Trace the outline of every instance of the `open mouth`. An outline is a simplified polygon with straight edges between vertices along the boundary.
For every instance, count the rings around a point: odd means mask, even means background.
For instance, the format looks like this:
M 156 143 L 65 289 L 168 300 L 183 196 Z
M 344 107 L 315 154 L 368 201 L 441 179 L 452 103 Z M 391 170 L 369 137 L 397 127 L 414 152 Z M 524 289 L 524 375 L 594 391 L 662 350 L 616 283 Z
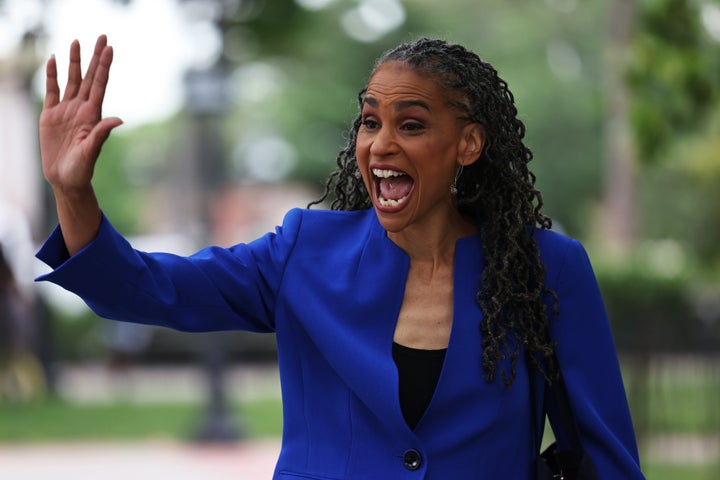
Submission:
M 372 172 L 374 176 L 378 202 L 381 207 L 390 208 L 394 209 L 401 206 L 409 197 L 414 185 L 413 179 L 408 175 L 401 171 L 389 169 L 373 168 Z

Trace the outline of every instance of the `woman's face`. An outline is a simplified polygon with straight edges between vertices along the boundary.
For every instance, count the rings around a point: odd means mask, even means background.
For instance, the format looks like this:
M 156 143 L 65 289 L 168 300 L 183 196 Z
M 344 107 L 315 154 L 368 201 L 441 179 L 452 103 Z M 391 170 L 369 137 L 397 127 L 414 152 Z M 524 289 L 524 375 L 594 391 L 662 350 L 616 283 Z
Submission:
M 392 61 L 379 66 L 370 79 L 364 99 L 361 113 L 362 123 L 357 134 L 356 151 L 358 166 L 381 224 L 389 232 L 399 232 L 410 226 L 442 227 L 459 214 L 450 187 L 460 166 L 472 163 L 479 155 L 484 139 L 484 130 L 477 124 L 471 124 L 459 119 L 463 112 L 450 106 L 448 94 L 433 77 L 419 73 L 406 64 Z

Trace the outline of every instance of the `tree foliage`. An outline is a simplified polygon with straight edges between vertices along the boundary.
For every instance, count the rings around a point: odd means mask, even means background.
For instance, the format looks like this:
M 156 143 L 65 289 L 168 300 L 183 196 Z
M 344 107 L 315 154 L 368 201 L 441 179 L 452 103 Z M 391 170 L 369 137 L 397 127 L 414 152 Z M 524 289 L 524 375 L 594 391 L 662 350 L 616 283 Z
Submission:
M 720 139 L 720 42 L 709 35 L 702 23 L 702 10 L 711 4 L 697 0 L 647 0 L 640 5 L 638 29 L 632 47 L 630 68 L 627 77 L 632 97 L 632 123 L 642 171 L 640 206 L 643 212 L 643 236 L 650 238 L 668 238 L 677 242 L 707 270 L 720 263 L 720 248 L 717 241 L 720 235 L 716 220 L 720 214 L 720 162 L 717 155 Z
M 638 150 L 641 159 L 648 162 L 656 161 L 678 136 L 685 135 L 702 127 L 720 100 L 720 44 L 709 37 L 701 23 L 701 9 L 703 4 L 696 0 L 648 0 L 642 3 L 639 14 L 639 26 L 632 48 L 631 65 L 628 74 L 628 82 L 633 96 L 632 117 Z

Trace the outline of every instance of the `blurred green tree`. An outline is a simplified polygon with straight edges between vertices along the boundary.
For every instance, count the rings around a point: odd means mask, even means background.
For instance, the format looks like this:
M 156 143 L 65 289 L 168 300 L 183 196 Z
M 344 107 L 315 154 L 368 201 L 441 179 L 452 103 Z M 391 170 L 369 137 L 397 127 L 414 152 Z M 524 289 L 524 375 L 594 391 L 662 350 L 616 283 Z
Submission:
M 720 145 L 720 37 L 711 35 L 709 22 L 720 14 L 718 3 L 695 0 L 646 0 L 642 5 L 639 19 L 640 29 L 633 41 L 627 78 L 632 97 L 632 124 L 643 175 L 641 207 L 644 212 L 643 236 L 651 238 L 670 238 L 679 242 L 692 257 L 696 257 L 706 270 L 715 270 L 720 262 L 720 228 L 716 225 L 720 214 L 720 164 L 717 153 Z
M 701 129 L 708 123 L 708 115 L 717 109 L 720 98 L 720 41 L 711 37 L 702 25 L 703 9 L 720 10 L 716 3 L 693 0 L 648 0 L 643 2 L 639 15 L 639 27 L 631 46 L 631 62 L 627 77 L 632 94 L 632 118 L 639 155 L 643 162 L 656 162 L 663 156 L 663 152 L 681 136 Z

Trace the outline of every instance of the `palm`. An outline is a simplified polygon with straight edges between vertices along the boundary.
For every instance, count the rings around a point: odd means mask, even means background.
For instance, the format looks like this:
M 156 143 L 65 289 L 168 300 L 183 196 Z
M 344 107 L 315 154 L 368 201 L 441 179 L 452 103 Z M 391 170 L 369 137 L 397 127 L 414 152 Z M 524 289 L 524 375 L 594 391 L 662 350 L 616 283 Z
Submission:
M 63 103 L 42 112 L 40 119 L 40 135 L 43 169 L 51 184 L 59 183 L 69 186 L 79 186 L 90 181 L 93 165 L 90 142 L 88 138 L 90 133 L 99 120 L 98 112 L 90 104 L 75 99 L 67 103 Z
M 101 148 L 111 130 L 122 122 L 117 118 L 101 119 L 103 99 L 108 78 L 109 68 L 112 61 L 112 49 L 106 45 L 106 40 L 104 36 L 98 39 L 93 57 L 84 78 L 82 78 L 80 68 L 80 51 L 78 42 L 73 42 L 70 53 L 70 66 L 67 85 L 62 101 L 60 97 L 55 60 L 51 57 L 47 67 L 47 88 L 44 106 L 40 119 L 40 143 L 43 171 L 52 186 L 66 189 L 84 188 L 90 185 L 95 164 Z

